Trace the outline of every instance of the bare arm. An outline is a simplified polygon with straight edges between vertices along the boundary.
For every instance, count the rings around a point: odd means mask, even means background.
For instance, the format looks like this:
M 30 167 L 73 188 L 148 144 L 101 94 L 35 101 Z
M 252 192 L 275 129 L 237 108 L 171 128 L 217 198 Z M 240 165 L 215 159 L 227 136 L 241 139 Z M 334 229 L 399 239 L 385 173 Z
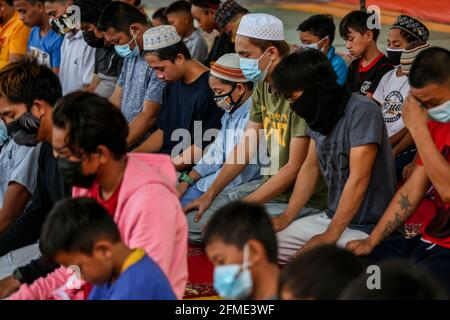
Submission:
M 195 164 L 201 159 L 203 151 L 202 149 L 193 144 L 186 150 L 180 155 L 172 159 L 172 161 L 177 171 L 181 171 L 191 167 Z
M 409 147 L 414 144 L 414 142 L 410 133 L 408 132 L 393 148 L 393 152 L 394 156 L 401 154 L 403 152 Z
M 164 132 L 160 129 L 156 130 L 151 136 L 147 138 L 145 142 L 140 146 L 136 148 L 133 152 L 146 153 L 154 153 L 158 152 L 162 149 L 164 141 Z
M 123 93 L 123 88 L 118 85 L 116 85 L 115 89 L 109 99 L 110 102 L 118 108 L 122 107 L 121 106 L 121 102 Z
M 31 194 L 24 186 L 20 184 L 15 182 L 11 182 L 8 186 L 7 190 L 4 196 L 3 206 L 0 210 L 0 233 L 6 230 L 19 216 L 24 210 L 26 206 L 31 198 Z
M 424 168 L 420 166 L 416 166 L 411 176 L 396 194 L 380 220 L 371 234 L 367 239 L 351 241 L 347 244 L 347 248 L 358 255 L 365 255 L 370 254 L 377 245 L 383 240 L 404 224 L 415 211 L 419 205 L 430 185 L 430 183 Z
M 137 115 L 129 125 L 129 133 L 127 141 L 128 146 L 132 146 L 140 141 L 148 130 L 153 127 L 158 117 L 161 106 L 160 104 L 149 100 L 144 100 L 143 111 Z
M 295 218 L 314 193 L 316 185 L 320 175 L 320 169 L 317 154 L 315 141 L 311 140 L 306 158 L 296 178 L 295 186 L 287 208 L 284 214 L 278 217 L 272 218 L 272 222 L 276 231 L 280 231 L 286 228 Z
M 292 138 L 290 142 L 289 159 L 287 163 L 270 179 L 254 192 L 244 199 L 247 201 L 263 204 L 271 200 L 292 187 L 301 167 L 306 159 L 310 142 L 310 137 L 299 137 L 297 138 Z

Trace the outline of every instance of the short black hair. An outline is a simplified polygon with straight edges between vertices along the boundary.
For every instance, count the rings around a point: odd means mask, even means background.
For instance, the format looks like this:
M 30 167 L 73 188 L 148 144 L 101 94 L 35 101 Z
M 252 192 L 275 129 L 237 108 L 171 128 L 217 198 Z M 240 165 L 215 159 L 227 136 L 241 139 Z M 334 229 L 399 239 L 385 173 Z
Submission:
M 190 60 L 192 57 L 189 51 L 184 42 L 185 41 L 179 41 L 179 42 L 170 46 L 163 48 L 155 50 L 149 51 L 145 51 L 146 54 L 150 53 L 156 56 L 161 60 L 168 60 L 174 63 L 176 59 L 179 54 L 184 55 L 185 59 Z
M 321 51 L 317 50 L 306 49 L 295 52 L 282 59 L 280 63 L 275 68 L 271 75 L 271 87 L 279 94 L 285 98 L 290 98 L 294 92 L 304 90 L 310 84 L 316 80 L 325 79 L 333 79 L 337 82 L 337 76 L 329 60 Z
M 51 69 L 46 66 L 39 64 L 34 58 L 29 58 L 11 63 L 0 70 L 0 96 L 5 97 L 13 103 L 24 103 L 30 111 L 35 100 L 43 100 L 53 107 L 57 101 L 62 97 L 62 90 L 59 78 Z
M 153 19 L 157 19 L 162 21 L 164 25 L 165 24 L 169 24 L 168 23 L 166 12 L 166 8 L 164 7 L 158 9 L 153 13 L 152 18 Z
M 370 290 L 367 285 L 373 273 L 364 273 L 349 284 L 341 296 L 340 300 L 438 300 L 443 300 L 448 299 L 448 294 L 445 289 L 441 286 L 429 272 L 419 266 L 415 265 L 403 260 L 391 260 L 380 263 L 380 288 Z
M 300 254 L 294 260 L 284 267 L 280 275 L 279 284 L 279 294 L 286 289 L 292 294 L 295 299 L 304 299 L 331 300 L 338 299 L 349 283 L 358 277 L 363 272 L 363 264 L 357 257 L 348 251 L 337 247 L 333 245 L 325 245 L 310 250 Z
M 350 32 L 350 28 L 361 34 L 365 34 L 368 30 L 373 32 L 373 37 L 376 43 L 380 33 L 380 29 L 375 28 L 371 29 L 368 28 L 367 23 L 371 16 L 371 14 L 360 10 L 356 10 L 349 13 L 344 17 L 340 23 L 339 28 L 339 32 L 341 37 L 345 40 Z
M 85 92 L 75 92 L 66 96 L 59 102 L 53 113 L 52 119 L 55 127 L 68 130 L 67 143 L 68 147 L 74 155 L 81 157 L 84 153 L 90 154 L 94 153 L 101 144 L 109 149 L 116 159 L 122 158 L 127 152 L 127 147 L 128 125 L 120 110 L 105 98 L 99 96 L 93 93 Z
M 24 1 L 31 3 L 29 4 L 36 5 L 37 3 L 41 3 L 43 4 L 47 1 L 45 0 L 26 0 Z M 13 3 L 14 1 L 18 1 L 16 0 L 12 0 L 11 3 Z
M 191 15 L 191 6 L 189 2 L 184 0 L 179 0 L 181 1 L 176 1 L 169 5 L 166 10 L 165 12 L 166 16 L 172 13 L 184 13 L 190 15 Z
M 450 51 L 444 48 L 438 47 L 432 47 L 420 52 L 414 60 L 409 75 L 409 81 L 412 88 L 422 88 L 430 84 L 436 84 L 440 85 L 448 83 L 450 84 Z
M 88 0 L 74 0 L 74 5 L 76 5 L 80 8 L 81 18 L 81 23 L 89 23 L 97 25 L 99 18 L 103 11 L 108 5 L 112 3 L 112 0 L 94 0 L 96 1 Z
M 205 9 L 217 9 L 220 7 L 221 1 L 222 0 L 191 0 L 190 3 L 191 5 L 199 7 Z
M 333 16 L 328 14 L 317 14 L 310 17 L 301 23 L 298 27 L 297 31 L 305 32 L 309 32 L 323 40 L 327 35 L 330 39 L 330 43 L 333 43 L 335 35 L 336 28 L 335 24 L 333 20 Z
M 74 199 L 66 199 L 57 203 L 48 215 L 42 229 L 40 241 L 43 254 L 46 258 L 52 259 L 59 253 L 73 253 L 78 252 L 91 255 L 96 242 L 100 240 L 107 240 L 116 243 L 120 242 L 120 235 L 117 227 L 112 218 L 105 209 L 92 198 L 76 198 Z
M 229 204 L 218 210 L 208 223 L 204 235 L 204 242 L 207 244 L 213 241 L 218 240 L 222 241 L 227 244 L 230 244 L 242 249 L 249 240 L 256 240 L 262 243 L 265 249 L 267 258 L 271 263 L 277 263 L 277 241 L 271 221 L 266 211 L 261 205 L 246 203 L 242 201 L 237 201 Z
M 123 2 L 119 1 L 114 1 L 106 7 L 103 11 L 98 20 L 97 27 L 100 31 L 105 32 L 109 29 L 112 28 L 117 31 L 129 34 L 130 27 L 132 23 L 137 23 L 141 24 L 145 26 L 151 26 L 151 23 L 146 15 L 137 8 L 133 6 Z

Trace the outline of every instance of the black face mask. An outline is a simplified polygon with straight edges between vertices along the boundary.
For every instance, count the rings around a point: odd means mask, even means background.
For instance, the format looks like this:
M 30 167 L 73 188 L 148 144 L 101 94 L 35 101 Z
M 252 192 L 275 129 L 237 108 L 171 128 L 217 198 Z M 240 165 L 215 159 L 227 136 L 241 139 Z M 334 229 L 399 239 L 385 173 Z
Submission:
M 311 82 L 309 86 L 304 91 L 300 98 L 292 104 L 292 108 L 299 116 L 305 120 L 311 129 L 327 136 L 344 113 L 347 103 L 352 93 L 344 87 L 339 86 L 334 80 L 322 80 L 324 81 Z
M 38 145 L 37 136 L 40 125 L 40 120 L 34 117 L 30 112 L 26 112 L 20 117 L 14 121 L 7 125 L 8 135 L 12 137 L 15 142 L 20 145 L 30 146 L 34 146 Z
M 82 162 L 80 161 L 76 162 L 70 161 L 66 158 L 59 157 L 58 160 L 58 169 L 67 185 L 83 188 L 91 188 L 96 178 L 96 174 L 85 176 L 83 175 L 82 166 Z
M 83 37 L 85 41 L 90 47 L 97 48 L 103 48 L 105 47 L 105 43 L 104 39 L 97 38 L 94 32 L 92 31 L 83 31 Z
M 387 52 L 387 57 L 389 61 L 393 66 L 397 66 L 400 65 L 401 56 L 404 50 L 402 49 L 395 49 L 395 50 L 387 48 L 386 50 Z

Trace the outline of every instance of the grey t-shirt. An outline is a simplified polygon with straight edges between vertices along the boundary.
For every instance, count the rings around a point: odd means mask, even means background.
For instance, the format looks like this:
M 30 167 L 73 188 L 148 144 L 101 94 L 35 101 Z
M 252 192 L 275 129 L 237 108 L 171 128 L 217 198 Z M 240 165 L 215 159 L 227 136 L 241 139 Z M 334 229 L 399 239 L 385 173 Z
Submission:
M 208 46 L 205 39 L 202 34 L 202 32 L 198 29 L 196 29 L 189 37 L 183 38 L 183 41 L 191 54 L 192 57 L 202 63 L 205 63 L 208 57 Z
M 334 216 L 348 178 L 350 174 L 350 152 L 351 148 L 369 144 L 378 144 L 378 152 L 373 166 L 371 179 L 364 199 L 357 213 L 348 227 L 370 233 L 381 218 L 394 195 L 396 182 L 394 162 L 382 113 L 379 107 L 370 98 L 357 94 L 352 94 L 343 116 L 329 134 L 325 136 L 308 128 L 307 134 L 316 141 L 318 157 L 322 174 L 329 189 L 328 198 L 328 209 L 327 214 L 330 218 Z
M 124 61 L 122 71 L 118 81 L 118 85 L 123 88 L 123 92 L 121 104 L 121 110 L 128 123 L 132 122 L 137 115 L 142 112 L 143 108 L 144 100 L 152 101 L 162 105 L 162 94 L 165 87 L 165 84 L 157 78 L 156 73 L 148 64 L 141 54 L 140 56 L 131 58 L 125 58 Z

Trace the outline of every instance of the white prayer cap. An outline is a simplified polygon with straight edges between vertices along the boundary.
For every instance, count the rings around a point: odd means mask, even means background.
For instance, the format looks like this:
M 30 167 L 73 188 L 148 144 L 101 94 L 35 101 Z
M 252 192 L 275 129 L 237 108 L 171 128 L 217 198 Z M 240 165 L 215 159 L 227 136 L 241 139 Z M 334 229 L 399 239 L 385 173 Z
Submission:
M 263 40 L 280 41 L 285 40 L 283 22 L 278 18 L 272 15 L 260 13 L 256 13 L 254 14 L 248 14 L 242 17 L 237 31 L 237 35 L 249 37 Z
M 171 46 L 181 41 L 181 37 L 178 34 L 174 26 L 168 25 L 162 25 L 155 27 L 151 28 L 144 33 L 143 38 L 144 47 L 144 51 L 152 51 Z

